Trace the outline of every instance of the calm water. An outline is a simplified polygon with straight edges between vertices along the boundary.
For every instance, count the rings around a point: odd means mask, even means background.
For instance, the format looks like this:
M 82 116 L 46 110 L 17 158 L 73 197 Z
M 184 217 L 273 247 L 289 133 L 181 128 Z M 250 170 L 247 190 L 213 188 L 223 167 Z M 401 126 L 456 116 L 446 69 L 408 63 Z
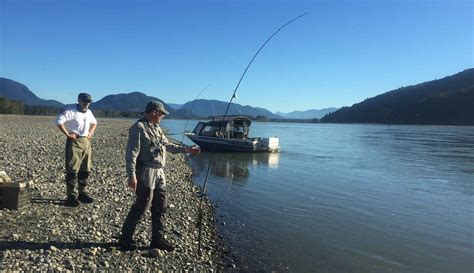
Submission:
M 474 213 L 473 209 L 474 181 L 474 127 L 354 125 L 256 123 L 252 124 L 251 136 L 279 136 L 282 150 L 279 154 L 238 154 L 220 153 L 215 155 L 208 183 L 208 194 L 217 207 L 221 230 L 231 249 L 239 258 L 242 268 L 252 271 L 269 270 L 300 272 L 472 272 L 474 268 Z M 202 185 L 210 154 L 204 153 L 190 161 L 198 172 L 195 182 Z M 174 132 L 183 132 L 185 121 L 167 120 L 162 125 Z M 188 130 L 192 130 L 196 122 L 188 123 Z

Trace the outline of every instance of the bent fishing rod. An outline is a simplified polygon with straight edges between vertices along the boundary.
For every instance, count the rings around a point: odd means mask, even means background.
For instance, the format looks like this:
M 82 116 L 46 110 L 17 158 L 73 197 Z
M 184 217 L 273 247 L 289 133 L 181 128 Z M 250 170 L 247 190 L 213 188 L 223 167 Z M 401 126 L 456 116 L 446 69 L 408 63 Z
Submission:
M 290 20 L 277 29 L 276 31 L 272 33 L 260 47 L 254 55 L 246 67 L 241 76 L 235 88 L 228 104 L 226 110 L 222 119 L 224 121 L 226 117 L 233 99 L 236 98 L 236 93 L 246 73 L 253 62 L 257 56 L 260 52 L 272 38 L 284 28 L 293 22 L 302 17 L 308 14 L 308 12 L 299 15 Z M 206 188 L 210 169 L 215 152 L 216 145 L 215 142 L 212 150 L 207 168 L 205 177 L 202 189 L 200 196 L 200 200 L 198 220 L 197 224 L 198 226 L 198 247 L 197 251 L 200 256 L 201 254 L 202 227 L 202 206 L 203 200 L 206 194 Z

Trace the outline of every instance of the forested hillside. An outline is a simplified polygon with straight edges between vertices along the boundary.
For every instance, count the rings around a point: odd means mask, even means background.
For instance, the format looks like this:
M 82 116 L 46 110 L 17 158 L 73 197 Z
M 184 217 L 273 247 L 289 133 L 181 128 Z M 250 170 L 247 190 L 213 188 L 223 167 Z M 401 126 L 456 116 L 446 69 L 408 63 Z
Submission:
M 411 124 L 456 125 L 474 125 L 474 69 L 469 69 L 457 74 L 440 79 L 398 89 L 365 100 L 350 107 L 344 107 L 333 113 L 327 115 L 321 119 L 321 122 L 338 123 L 370 123 L 393 124 Z

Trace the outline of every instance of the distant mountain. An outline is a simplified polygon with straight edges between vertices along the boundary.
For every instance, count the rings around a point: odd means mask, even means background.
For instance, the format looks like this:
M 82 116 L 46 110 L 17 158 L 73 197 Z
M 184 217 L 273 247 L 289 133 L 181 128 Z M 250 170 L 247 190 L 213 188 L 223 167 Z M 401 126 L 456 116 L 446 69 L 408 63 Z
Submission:
M 168 104 L 169 106 L 175 110 L 177 110 L 183 106 L 183 104 L 169 103 Z
M 215 100 L 211 100 L 199 99 L 200 100 L 195 100 L 185 103 L 181 108 L 177 110 L 175 114 L 184 117 L 190 117 L 190 110 L 191 112 L 191 116 L 196 117 L 203 117 L 224 115 L 228 102 L 219 101 Z M 258 107 L 253 107 L 248 105 L 244 106 L 238 104 L 232 103 L 229 108 L 228 115 L 246 115 L 255 117 L 260 116 L 264 116 L 268 118 L 277 119 L 281 119 L 282 117 L 274 114 L 270 111 L 266 109 Z
M 474 69 L 471 68 L 457 74 L 441 79 L 401 88 L 367 99 L 350 107 L 344 107 L 321 118 L 319 122 L 355 123 L 411 124 L 474 125 Z M 162 102 L 170 113 L 169 118 L 188 118 L 192 117 L 203 118 L 215 115 L 223 115 L 229 103 L 215 100 L 195 100 L 184 104 L 178 110 L 174 110 L 172 106 L 177 107 L 176 103 L 169 105 L 157 98 L 138 92 L 125 94 L 109 95 L 92 104 L 91 109 L 104 110 L 116 110 L 111 112 L 103 111 L 105 116 L 126 116 L 134 112 L 142 112 L 146 103 L 152 100 L 157 100 Z M 45 100 L 38 97 L 23 84 L 9 79 L 0 77 L 0 108 L 0 112 L 7 113 L 47 114 L 56 113 L 57 108 L 65 108 L 63 103 L 53 100 Z M 235 103 L 230 106 L 228 115 L 246 115 L 256 117 L 265 117 L 269 119 L 282 119 L 282 116 L 273 113 L 264 108 L 240 105 Z M 319 110 L 297 111 L 283 115 L 288 119 L 313 119 L 316 111 L 331 111 L 335 108 L 328 108 Z M 23 111 L 21 104 L 32 106 Z M 48 106 L 54 109 L 43 109 Z M 189 113 L 192 108 L 191 116 Z
M 349 123 L 371 123 L 394 124 L 416 124 L 461 125 L 474 125 L 474 69 L 471 68 L 451 76 L 446 77 L 442 79 L 431 81 L 390 91 L 372 98 L 367 99 L 350 107 L 344 107 L 333 113 L 327 115 L 322 118 L 320 122 Z
M 170 114 L 175 112 L 175 110 L 161 100 L 155 97 L 149 96 L 143 93 L 139 92 L 131 92 L 133 93 L 108 95 L 96 102 L 91 105 L 91 109 L 110 110 L 114 110 L 124 112 L 143 112 L 145 106 L 149 101 L 154 100 L 159 101 L 163 103 L 166 110 L 170 112 Z
M 26 105 L 37 106 L 62 107 L 65 105 L 55 100 L 45 100 L 38 97 L 24 85 L 18 82 L 5 78 L 0 77 L 0 97 L 6 98 L 12 100 L 21 102 Z
M 332 107 L 328 107 L 330 108 L 316 109 L 312 109 L 304 111 L 295 111 L 287 113 L 277 112 L 275 114 L 279 115 L 286 119 L 309 119 L 320 118 L 331 112 L 335 112 L 338 108 Z

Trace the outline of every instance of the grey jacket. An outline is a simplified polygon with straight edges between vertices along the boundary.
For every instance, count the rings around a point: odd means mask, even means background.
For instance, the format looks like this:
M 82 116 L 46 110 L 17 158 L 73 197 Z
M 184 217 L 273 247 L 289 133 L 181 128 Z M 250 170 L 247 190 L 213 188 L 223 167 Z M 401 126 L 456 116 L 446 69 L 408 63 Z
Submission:
M 127 145 L 125 157 L 126 163 L 126 169 L 129 179 L 135 176 L 137 163 L 143 164 L 145 167 L 156 168 L 156 169 L 165 167 L 166 161 L 166 151 L 173 153 L 184 153 L 186 148 L 186 147 L 174 144 L 169 141 L 159 126 L 155 124 L 150 123 L 146 118 L 142 118 L 132 125 L 129 131 L 129 135 Z

